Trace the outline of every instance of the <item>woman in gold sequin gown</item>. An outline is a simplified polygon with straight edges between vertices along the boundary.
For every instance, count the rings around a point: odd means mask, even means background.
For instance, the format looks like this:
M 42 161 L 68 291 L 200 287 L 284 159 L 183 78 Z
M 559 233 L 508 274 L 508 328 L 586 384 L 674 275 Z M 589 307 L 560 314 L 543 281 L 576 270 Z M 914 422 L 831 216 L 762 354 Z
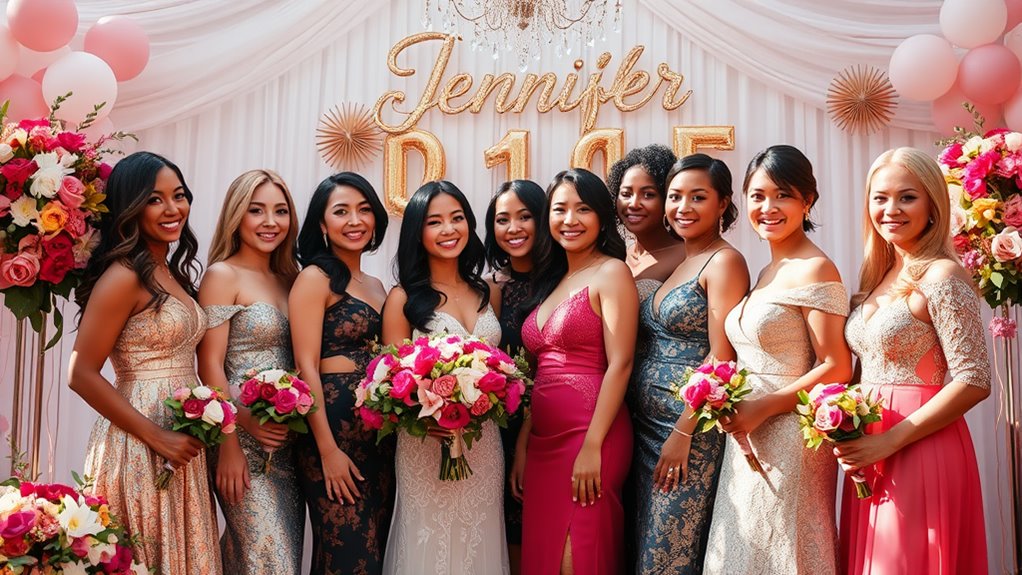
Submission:
M 95 492 L 104 495 L 129 532 L 139 537 L 136 557 L 162 574 L 221 574 L 216 519 L 204 457 L 198 457 L 203 445 L 195 438 L 169 430 L 171 420 L 163 402 L 178 387 L 196 385 L 195 348 L 206 330 L 206 316 L 193 298 L 197 241 L 186 223 L 192 197 L 177 166 L 153 153 L 137 152 L 121 160 L 110 175 L 106 192 L 110 212 L 102 219 L 102 239 L 75 294 L 82 313 L 69 367 L 69 386 L 100 413 L 90 437 L 84 472 L 95 479 Z M 157 490 L 155 480 L 165 464 L 177 469 L 167 490 Z M 100 372 L 109 357 L 116 376 L 113 386 Z M 169 254 L 172 242 L 178 246 Z
M 247 369 L 293 369 L 287 305 L 288 292 L 299 269 L 293 250 L 298 226 L 292 199 L 281 177 L 270 170 L 251 170 L 237 177 L 229 187 L 211 245 L 208 269 L 199 288 L 199 300 L 209 317 L 209 328 L 199 347 L 199 373 L 203 382 L 228 393 L 237 401 Z M 239 403 L 238 431 L 209 453 L 208 462 L 227 527 L 220 541 L 224 574 L 253 575 L 264 573 L 297 573 L 300 569 L 303 545 L 305 508 L 297 482 L 294 442 L 285 425 L 269 421 L 262 425 Z
M 851 357 L 842 335 L 849 302 L 836 267 L 805 234 L 814 227 L 808 215 L 819 196 L 809 160 L 792 146 L 777 145 L 760 152 L 749 165 L 744 184 L 748 217 L 756 233 L 770 244 L 771 262 L 760 274 L 752 291 L 726 316 L 725 331 L 736 352 L 739 366 L 748 370 L 752 393 L 737 406 L 737 414 L 722 421 L 725 431 L 746 435 L 764 470 L 762 476 L 751 469 L 735 441 L 727 440 L 704 564 L 705 573 L 833 575 L 838 572 L 835 509 L 837 467 L 834 455 L 827 450 L 806 450 L 794 410 L 797 392 L 821 382 L 846 382 L 851 376 Z

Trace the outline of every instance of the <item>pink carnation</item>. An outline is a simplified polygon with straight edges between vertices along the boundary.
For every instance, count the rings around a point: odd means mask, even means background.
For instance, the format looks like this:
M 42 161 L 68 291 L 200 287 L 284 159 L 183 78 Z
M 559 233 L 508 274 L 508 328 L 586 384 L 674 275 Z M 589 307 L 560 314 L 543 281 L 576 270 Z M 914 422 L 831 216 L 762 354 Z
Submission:
M 457 383 L 457 379 L 453 376 L 449 375 L 443 375 L 434 380 L 431 387 L 431 391 L 445 398 L 451 396 Z
M 990 321 L 989 329 L 994 338 L 1000 338 L 1013 339 L 1017 333 L 1017 325 L 1014 319 L 996 316 Z
M 968 271 L 973 272 L 981 268 L 985 265 L 985 256 L 977 250 L 973 249 L 968 251 L 962 255 L 962 264 Z
M 359 409 L 358 413 L 364 424 L 367 429 L 372 429 L 377 430 L 383 427 L 384 420 L 382 414 L 375 410 L 369 408 L 363 405 Z
M 954 167 L 958 165 L 958 160 L 962 154 L 962 143 L 956 142 L 951 145 L 943 151 L 941 153 L 938 160 L 943 164 L 949 167 Z
M 86 135 L 74 132 L 65 132 L 58 133 L 56 140 L 59 145 L 66 150 L 73 153 L 79 153 L 86 140 Z
M 711 380 L 710 383 L 710 390 L 706 397 L 706 401 L 714 410 L 721 409 L 730 397 L 726 387 L 723 385 Z
M 491 409 L 491 405 L 487 395 L 481 395 L 471 407 L 470 411 L 472 415 L 478 417 L 483 415 Z

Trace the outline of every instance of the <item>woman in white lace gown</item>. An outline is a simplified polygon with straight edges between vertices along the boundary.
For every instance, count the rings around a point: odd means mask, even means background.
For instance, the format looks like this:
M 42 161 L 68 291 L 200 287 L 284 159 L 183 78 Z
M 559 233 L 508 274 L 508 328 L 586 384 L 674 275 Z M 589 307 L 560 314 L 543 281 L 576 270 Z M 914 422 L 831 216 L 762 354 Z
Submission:
M 438 480 L 441 454 L 440 441 L 449 433 L 439 429 L 423 440 L 401 432 L 398 437 L 396 463 L 397 496 L 384 562 L 384 574 L 496 575 L 509 573 L 504 530 L 503 501 L 504 460 L 498 427 L 487 422 L 480 437 L 465 454 L 474 474 L 460 481 Z M 494 307 L 499 307 L 499 290 L 491 290 L 481 276 L 485 249 L 474 231 L 477 222 L 464 195 L 452 183 L 441 181 L 424 184 L 409 200 L 401 227 L 397 263 L 399 285 L 388 295 L 383 314 L 383 343 L 398 344 L 405 339 L 444 332 L 463 336 L 472 335 L 498 346 L 501 332 Z

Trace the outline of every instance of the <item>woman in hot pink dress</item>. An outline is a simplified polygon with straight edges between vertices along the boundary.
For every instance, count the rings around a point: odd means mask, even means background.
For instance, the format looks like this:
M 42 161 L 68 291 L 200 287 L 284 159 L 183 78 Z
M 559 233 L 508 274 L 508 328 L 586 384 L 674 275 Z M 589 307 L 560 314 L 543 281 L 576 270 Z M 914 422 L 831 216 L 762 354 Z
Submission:
M 559 173 L 549 187 L 540 229 L 550 231 L 537 237 L 535 303 L 539 304 L 526 320 L 522 330 L 523 342 L 538 360 L 530 419 L 524 423 L 522 433 L 529 434 L 526 449 L 516 452 L 516 460 L 525 457 L 524 477 L 512 474 L 512 488 L 524 492 L 522 572 L 531 575 L 580 575 L 619 574 L 625 571 L 622 494 L 632 451 L 632 425 L 623 401 L 631 368 L 637 328 L 638 296 L 625 258 L 625 245 L 616 228 L 613 202 L 603 182 L 589 171 L 576 169 Z
M 926 153 L 908 147 L 885 152 L 873 163 L 868 179 L 865 215 L 865 256 L 859 286 L 846 327 L 846 339 L 861 363 L 863 389 L 884 399 L 883 420 L 864 438 L 838 444 L 835 450 L 846 469 L 864 469 L 874 491 L 871 498 L 858 500 L 850 481 L 846 481 L 841 512 L 841 562 L 847 575 L 890 575 L 906 573 L 957 574 L 987 574 L 987 556 L 980 481 L 973 444 L 963 414 L 990 394 L 990 373 L 977 296 L 964 269 L 956 261 L 950 243 L 949 224 L 951 212 L 945 181 L 936 162 Z

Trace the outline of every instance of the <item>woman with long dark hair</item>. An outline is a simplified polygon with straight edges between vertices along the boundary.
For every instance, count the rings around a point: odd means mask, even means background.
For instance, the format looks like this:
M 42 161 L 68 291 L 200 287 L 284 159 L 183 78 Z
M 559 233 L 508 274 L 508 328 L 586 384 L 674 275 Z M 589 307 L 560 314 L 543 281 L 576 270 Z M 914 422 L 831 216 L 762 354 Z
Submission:
M 632 365 L 638 313 L 638 296 L 630 270 L 624 262 L 625 245 L 617 230 L 612 199 L 601 179 L 586 170 L 574 169 L 559 173 L 550 184 L 540 226 L 550 232 L 539 236 L 532 303 L 537 305 L 525 322 L 522 335 L 526 346 L 538 358 L 530 419 L 522 427 L 528 438 L 526 449 L 516 452 L 516 460 L 524 459 L 524 476 L 511 478 L 524 494 L 523 543 L 523 573 L 618 574 L 625 570 L 622 491 L 631 458 L 633 428 L 623 402 Z
M 293 285 L 288 302 L 291 314 L 291 332 L 296 366 L 313 391 L 318 409 L 309 416 L 311 434 L 302 438 L 298 446 L 298 476 L 309 510 L 313 536 L 312 574 L 380 573 L 394 498 L 394 440 L 376 443 L 376 434 L 359 425 L 354 414 L 355 388 L 363 376 L 381 333 L 381 309 L 387 293 L 380 280 L 361 271 L 362 255 L 381 246 L 389 218 L 375 190 L 361 175 L 346 171 L 324 179 L 313 193 L 298 239 L 298 257 L 304 268 Z
M 106 190 L 109 213 L 101 220 L 101 240 L 75 294 L 81 313 L 78 332 L 69 364 L 69 386 L 101 415 L 91 431 L 84 472 L 95 479 L 95 491 L 103 495 L 130 533 L 139 537 L 137 559 L 164 573 L 220 574 L 221 569 L 216 518 L 209 487 L 205 457 L 198 457 L 203 447 L 200 441 L 183 433 L 170 431 L 172 421 L 163 403 L 179 387 L 197 385 L 195 349 L 206 329 L 206 316 L 195 300 L 197 240 L 187 224 L 192 196 L 177 165 L 151 152 L 138 152 L 121 159 L 111 173 Z M 165 466 L 176 471 L 167 489 L 158 491 L 155 481 Z M 112 385 L 100 372 L 109 357 L 114 368 L 116 382 Z
M 455 575 L 508 573 L 508 559 L 502 510 L 504 463 L 498 427 L 491 422 L 484 424 L 482 434 L 465 453 L 473 471 L 470 477 L 456 481 L 438 480 L 441 457 L 440 443 L 433 439 L 417 439 L 405 433 L 398 433 L 396 465 L 398 492 L 383 571 L 388 574 L 419 574 L 425 569 Z M 490 288 L 482 277 L 485 249 L 475 232 L 476 221 L 465 195 L 451 182 L 440 181 L 423 184 L 408 201 L 402 222 L 396 262 L 399 284 L 390 291 L 384 311 L 383 343 L 399 344 L 406 339 L 443 333 L 478 337 L 493 345 L 500 345 L 501 329 L 494 308 L 500 309 L 499 290 Z M 442 441 L 461 441 L 460 437 L 436 428 L 430 433 Z

